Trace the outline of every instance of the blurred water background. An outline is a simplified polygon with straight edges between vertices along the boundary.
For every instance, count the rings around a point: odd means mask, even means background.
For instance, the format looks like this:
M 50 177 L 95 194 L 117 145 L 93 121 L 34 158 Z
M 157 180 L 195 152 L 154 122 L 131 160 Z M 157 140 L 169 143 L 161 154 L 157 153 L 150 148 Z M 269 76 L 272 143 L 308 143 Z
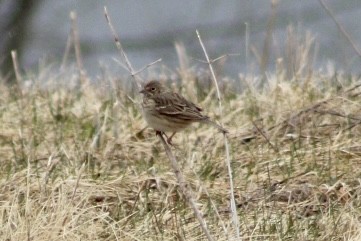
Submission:
M 174 43 L 179 42 L 183 43 L 190 57 L 197 59 L 205 59 L 195 31 L 199 30 L 210 56 L 214 58 L 224 54 L 239 54 L 239 56 L 228 57 L 224 65 L 223 74 L 236 78 L 239 73 L 258 72 L 256 53 L 262 53 L 273 10 L 274 12 L 274 24 L 272 28 L 271 49 L 267 70 L 274 70 L 277 58 L 284 50 L 288 26 L 293 26 L 294 31 L 303 38 L 308 30 L 315 38 L 314 54 L 316 60 L 313 66 L 317 69 L 325 69 L 332 64 L 338 70 L 360 74 L 361 60 L 317 0 L 311 1 L 279 0 L 272 11 L 270 0 L 228 0 L 224 1 L 206 0 L 158 0 L 154 1 L 114 0 L 42 0 L 34 8 L 24 36 L 25 40 L 21 56 L 21 64 L 25 69 L 37 67 L 40 58 L 61 63 L 71 26 L 69 14 L 73 10 L 77 12 L 79 34 L 83 59 L 86 70 L 92 76 L 99 74 L 102 65 L 117 73 L 124 74 L 124 70 L 115 62 L 113 58 L 120 58 L 104 16 L 104 6 L 107 6 L 112 21 L 121 38 L 123 46 L 135 68 L 139 68 L 157 59 L 162 58 L 161 64 L 175 70 L 179 65 Z M 361 49 L 361 0 L 325 0 L 337 19 L 354 40 Z M 246 28 L 249 34 L 249 45 L 246 49 Z M 194 65 L 203 65 L 199 61 L 193 60 Z

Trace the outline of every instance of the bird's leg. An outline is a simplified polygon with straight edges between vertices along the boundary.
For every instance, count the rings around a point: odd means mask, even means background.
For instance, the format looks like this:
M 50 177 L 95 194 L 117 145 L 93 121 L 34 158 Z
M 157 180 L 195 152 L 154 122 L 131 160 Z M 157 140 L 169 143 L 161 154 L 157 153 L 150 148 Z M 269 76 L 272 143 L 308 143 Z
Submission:
M 156 135 L 161 135 L 159 136 L 164 135 L 166 138 L 166 140 L 169 145 L 173 146 L 172 139 L 172 137 L 177 133 L 175 132 L 174 131 L 170 137 L 167 136 L 165 132 L 160 131 L 156 131 Z
M 156 135 L 162 136 L 163 135 L 166 137 L 167 141 L 168 144 L 171 145 L 173 144 L 169 143 L 168 139 L 169 139 L 165 132 L 159 131 L 156 130 Z
M 177 133 L 175 132 L 174 131 L 170 137 L 167 137 L 167 140 L 168 144 L 173 146 L 172 141 L 172 137 Z

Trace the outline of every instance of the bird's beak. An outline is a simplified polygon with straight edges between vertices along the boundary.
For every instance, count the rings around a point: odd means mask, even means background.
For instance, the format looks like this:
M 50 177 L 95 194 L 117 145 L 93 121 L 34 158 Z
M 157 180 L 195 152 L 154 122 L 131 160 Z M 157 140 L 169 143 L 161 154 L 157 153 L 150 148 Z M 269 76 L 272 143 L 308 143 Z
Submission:
M 145 90 L 143 89 L 140 91 L 138 92 L 144 94 L 145 92 Z

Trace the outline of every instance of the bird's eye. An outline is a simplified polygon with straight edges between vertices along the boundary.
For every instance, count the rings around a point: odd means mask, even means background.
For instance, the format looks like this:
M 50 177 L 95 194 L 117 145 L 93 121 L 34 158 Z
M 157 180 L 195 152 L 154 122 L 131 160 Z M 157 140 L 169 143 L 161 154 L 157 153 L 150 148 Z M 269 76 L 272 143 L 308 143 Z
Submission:
M 151 90 L 154 91 L 157 89 L 154 87 L 152 87 Z

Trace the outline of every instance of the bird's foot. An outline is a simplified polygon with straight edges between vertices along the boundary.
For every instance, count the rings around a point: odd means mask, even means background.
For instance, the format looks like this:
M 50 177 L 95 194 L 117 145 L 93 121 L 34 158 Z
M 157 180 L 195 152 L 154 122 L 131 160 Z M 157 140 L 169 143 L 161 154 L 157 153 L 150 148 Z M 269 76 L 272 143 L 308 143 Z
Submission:
M 172 142 L 172 138 L 168 138 L 167 136 L 167 141 L 166 139 L 167 143 L 171 146 L 175 146 L 174 145 Z
M 173 142 L 172 144 L 172 140 L 173 136 L 177 133 L 175 132 L 174 131 L 170 137 L 169 138 L 166 134 L 167 139 L 167 143 L 172 146 L 174 146 Z
M 166 138 L 166 141 L 168 145 L 173 146 L 174 146 L 172 142 L 172 138 L 174 134 L 173 134 L 169 137 L 167 136 L 165 132 L 160 131 L 156 131 L 156 135 L 162 136 L 163 134 Z

